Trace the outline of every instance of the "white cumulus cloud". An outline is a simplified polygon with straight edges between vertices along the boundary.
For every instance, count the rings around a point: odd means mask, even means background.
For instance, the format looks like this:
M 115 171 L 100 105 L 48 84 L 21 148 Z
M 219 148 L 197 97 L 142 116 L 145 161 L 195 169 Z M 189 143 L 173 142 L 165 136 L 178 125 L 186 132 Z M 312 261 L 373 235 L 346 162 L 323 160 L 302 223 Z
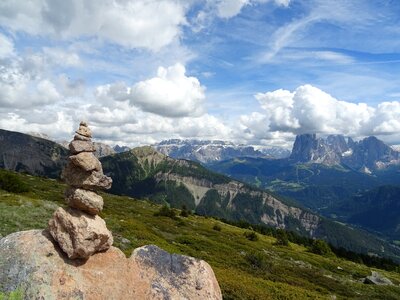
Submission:
M 203 113 L 203 104 L 205 97 L 205 89 L 200 83 L 198 79 L 190 76 L 186 76 L 186 69 L 182 64 L 178 63 L 167 68 L 159 67 L 157 73 L 156 77 L 143 81 L 137 83 L 130 88 L 128 92 L 131 104 L 139 107 L 145 111 L 169 117 L 198 116 Z
M 339 100 L 319 89 L 310 85 L 304 85 L 299 87 L 293 92 L 282 89 L 270 92 L 256 94 L 255 97 L 259 101 L 262 111 L 248 115 L 245 115 L 240 118 L 240 129 L 244 137 L 250 139 L 261 138 L 268 138 L 268 135 L 272 132 L 295 134 L 311 133 L 332 134 L 342 134 L 355 137 L 373 135 L 386 135 L 397 134 L 400 130 L 400 102 L 396 101 L 390 102 L 382 102 L 376 108 L 363 103 L 353 103 Z
M 128 1 L 106 0 L 101 1 L 93 0 L 84 1 L 76 0 L 36 0 L 24 1 L 2 0 L 0 4 L 0 25 L 15 31 L 21 31 L 36 35 L 48 35 L 68 39 L 84 37 L 95 37 L 130 48 L 145 48 L 153 50 L 157 50 L 169 44 L 181 35 L 181 26 L 186 25 L 185 12 L 185 5 L 179 1 L 169 0 L 154 1 L 150 0 L 134 0 Z
M 396 101 L 391 102 L 384 102 L 379 104 L 376 109 L 373 117 L 367 129 L 373 132 L 372 133 L 377 135 L 381 134 L 385 135 L 399 133 L 400 131 L 400 102 Z

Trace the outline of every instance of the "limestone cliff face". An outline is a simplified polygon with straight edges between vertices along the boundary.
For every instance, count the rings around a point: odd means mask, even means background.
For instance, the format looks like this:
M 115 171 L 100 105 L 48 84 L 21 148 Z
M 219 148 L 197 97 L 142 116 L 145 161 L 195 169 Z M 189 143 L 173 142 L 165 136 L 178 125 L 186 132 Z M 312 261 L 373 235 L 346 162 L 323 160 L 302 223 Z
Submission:
M 287 227 L 290 221 L 296 220 L 300 228 L 309 233 L 312 237 L 319 224 L 320 219 L 317 215 L 299 208 L 288 205 L 279 200 L 268 193 L 251 189 L 243 183 L 233 180 L 227 183 L 221 184 L 215 184 L 208 180 L 185 176 L 174 173 L 164 173 L 160 172 L 156 174 L 156 181 L 161 182 L 174 181 L 177 185 L 181 184 L 187 188 L 196 200 L 196 207 L 200 206 L 205 198 L 208 192 L 212 190 L 217 192 L 221 199 L 225 199 L 219 203 L 221 208 L 234 213 L 243 208 L 243 206 L 248 206 L 248 214 L 254 214 L 257 223 L 263 223 L 267 225 L 284 229 L 295 229 Z M 250 210 L 252 200 L 262 200 L 257 210 L 253 211 Z M 247 205 L 244 203 L 236 203 L 239 201 L 248 201 Z
M 173 159 L 158 152 L 150 147 L 139 147 L 125 153 L 118 154 L 102 159 L 105 172 L 114 178 L 115 189 L 113 192 L 135 196 L 153 198 L 155 191 L 173 206 L 180 208 L 183 204 L 201 214 L 239 220 L 246 220 L 252 223 L 265 224 L 271 226 L 293 230 L 313 236 L 320 222 L 320 218 L 315 214 L 287 204 L 268 193 L 222 175 L 211 172 L 197 163 L 186 160 Z M 124 185 L 119 184 L 124 181 Z M 157 193 L 155 198 L 157 202 Z
M 171 254 L 153 245 L 146 246 L 135 249 L 130 258 L 126 258 L 120 250 L 114 247 L 105 252 L 95 254 L 87 260 L 71 260 L 67 258 L 54 242 L 51 237 L 46 231 L 36 230 L 13 233 L 0 240 L 0 292 L 9 292 L 18 288 L 22 291 L 25 299 L 86 299 L 90 300 L 151 299 L 197 299 L 201 300 L 222 299 L 220 288 L 211 267 L 204 261 L 181 255 Z

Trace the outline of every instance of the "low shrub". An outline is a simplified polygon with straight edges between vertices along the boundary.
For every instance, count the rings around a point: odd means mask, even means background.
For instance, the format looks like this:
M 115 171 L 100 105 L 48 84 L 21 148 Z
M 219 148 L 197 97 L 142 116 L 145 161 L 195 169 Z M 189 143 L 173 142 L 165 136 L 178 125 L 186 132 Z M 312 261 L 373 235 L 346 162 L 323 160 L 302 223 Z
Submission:
M 190 210 L 187 209 L 186 205 L 182 205 L 182 209 L 180 215 L 180 216 L 184 217 L 188 217 L 191 213 Z
M 174 209 L 172 209 L 166 205 L 163 205 L 158 212 L 154 213 L 154 216 L 163 216 L 168 217 L 172 219 L 177 219 L 176 213 Z
M 317 239 L 315 240 L 314 240 L 310 248 L 309 249 L 310 252 L 320 255 L 325 256 L 333 256 L 334 254 L 329 246 L 325 241 Z
M 289 240 L 286 231 L 282 230 L 283 229 L 278 229 L 276 232 L 276 236 L 275 234 L 276 240 L 275 245 L 284 246 L 289 246 Z
M 220 225 L 216 224 L 213 226 L 213 230 L 217 231 L 221 231 L 222 229 Z
M 271 264 L 263 253 L 258 251 L 253 251 L 255 252 L 247 253 L 245 256 L 246 261 L 248 262 L 253 269 L 256 269 L 265 271 L 270 269 Z
M 10 172 L 6 172 L 2 171 L 1 173 L 0 171 L 0 189 L 2 189 L 9 192 L 16 193 L 22 193 L 30 191 L 26 183 L 22 181 L 18 175 Z
M 253 231 L 248 231 L 244 232 L 244 235 L 248 240 L 253 241 L 258 241 L 258 239 L 259 239 L 257 234 Z

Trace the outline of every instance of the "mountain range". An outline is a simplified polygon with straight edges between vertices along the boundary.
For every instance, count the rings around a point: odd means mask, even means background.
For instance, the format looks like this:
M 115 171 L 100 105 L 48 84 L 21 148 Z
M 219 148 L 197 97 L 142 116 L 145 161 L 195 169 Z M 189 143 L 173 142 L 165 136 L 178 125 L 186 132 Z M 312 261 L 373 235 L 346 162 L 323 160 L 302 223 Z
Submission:
M 327 219 L 290 201 L 263 190 L 225 176 L 210 171 L 199 163 L 186 160 L 177 160 L 164 155 L 149 147 L 140 147 L 129 151 L 102 157 L 101 160 L 105 173 L 113 178 L 112 193 L 148 199 L 157 203 L 167 204 L 179 208 L 184 205 L 198 214 L 213 216 L 239 221 L 244 220 L 253 224 L 258 224 L 291 230 L 303 235 L 325 239 L 337 247 L 344 247 L 357 252 L 372 253 L 397 258 L 400 254 L 400 249 L 370 234 Z M 2 140 L 8 140 L 8 144 L 1 149 L 2 164 L 3 168 L 27 172 L 31 174 L 47 175 L 43 171 L 50 170 L 53 177 L 57 173 L 55 169 L 49 169 L 44 165 L 58 166 L 60 172 L 66 161 L 67 151 L 62 147 L 50 141 L 13 132 L 2 131 Z M 17 163 L 11 164 L 9 160 L 9 150 L 13 153 L 12 161 Z M 43 144 L 49 151 L 40 152 Z M 10 150 L 19 147 L 20 151 Z M 29 153 L 29 160 L 25 153 Z M 52 154 L 59 152 L 59 156 Z M 30 161 L 37 162 L 33 165 Z
M 186 159 L 199 162 L 205 164 L 240 157 L 253 157 L 276 158 L 284 158 L 290 156 L 290 151 L 284 148 L 276 147 L 264 147 L 256 149 L 252 146 L 240 145 L 236 145 L 230 142 L 214 140 L 213 141 L 207 140 L 192 140 L 172 139 L 170 140 L 165 140 L 152 146 L 158 151 L 173 158 Z
M 398 195 L 395 191 L 400 187 L 400 174 L 399 153 L 375 137 L 368 137 L 359 141 L 355 141 L 340 135 L 334 135 L 319 139 L 315 134 L 297 135 L 290 158 L 274 160 L 260 158 L 243 158 L 214 163 L 208 167 L 217 172 L 225 174 L 231 177 L 294 199 L 305 206 L 325 216 L 361 227 L 395 241 L 400 240 L 400 220 L 395 216 L 400 213 L 400 209 L 397 205 Z

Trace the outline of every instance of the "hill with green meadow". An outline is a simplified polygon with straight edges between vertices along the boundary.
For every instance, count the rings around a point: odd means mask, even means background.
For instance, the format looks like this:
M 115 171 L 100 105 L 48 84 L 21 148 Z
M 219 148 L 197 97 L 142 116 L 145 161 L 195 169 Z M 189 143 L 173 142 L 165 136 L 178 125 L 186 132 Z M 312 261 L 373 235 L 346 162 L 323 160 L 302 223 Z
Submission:
M 340 258 L 331 253 L 320 255 L 313 253 L 302 245 L 291 243 L 287 246 L 278 245 L 275 237 L 258 233 L 251 230 L 230 225 L 213 218 L 189 214 L 187 217 L 180 216 L 181 211 L 175 210 L 177 216 L 160 216 L 161 206 L 153 203 L 124 196 L 118 196 L 104 193 L 105 206 L 101 215 L 106 221 L 115 238 L 115 245 L 129 255 L 134 248 L 148 244 L 155 244 L 170 252 L 184 254 L 206 260 L 212 266 L 222 290 L 224 299 L 295 299 L 396 299 L 400 298 L 400 273 L 373 268 Z M 15 184 L 3 185 L 0 191 L 0 233 L 3 237 L 13 232 L 37 228 L 46 228 L 48 220 L 57 206 L 63 206 L 63 192 L 66 186 L 56 180 L 41 178 L 25 174 L 20 174 L 2 170 L 2 176 Z M 362 281 L 373 269 L 393 282 L 394 286 L 365 285 Z M 0 299 L 6 297 L 0 293 Z

